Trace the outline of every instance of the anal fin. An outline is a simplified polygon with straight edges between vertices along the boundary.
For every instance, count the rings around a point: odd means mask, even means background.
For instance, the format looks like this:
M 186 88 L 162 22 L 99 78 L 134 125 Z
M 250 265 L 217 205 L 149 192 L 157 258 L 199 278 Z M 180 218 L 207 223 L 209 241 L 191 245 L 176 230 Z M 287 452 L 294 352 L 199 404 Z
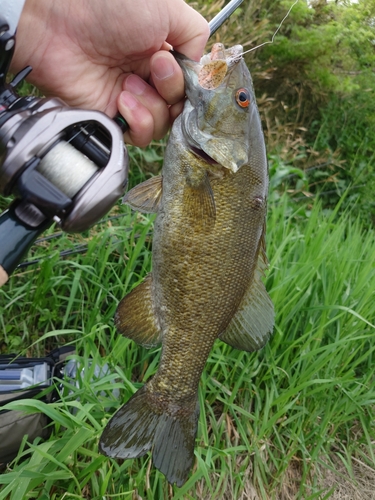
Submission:
M 153 311 L 151 290 L 152 286 L 152 274 L 149 274 L 140 285 L 135 288 L 121 300 L 117 309 L 115 317 L 115 323 L 118 330 L 125 336 L 133 340 L 139 344 L 148 348 L 156 345 L 161 342 L 161 332 L 157 320 Z
M 254 273 L 254 278 L 243 298 L 237 311 L 225 331 L 218 338 L 228 344 L 237 349 L 247 351 L 255 351 L 262 348 L 267 342 L 273 330 L 274 324 L 274 308 L 271 300 L 261 279 L 263 275 L 263 270 L 266 265 L 264 261 L 265 255 L 262 248 L 258 258 L 258 265 Z
M 162 176 L 155 176 L 137 185 L 127 193 L 123 199 L 123 202 L 127 204 L 135 210 L 145 213 L 156 213 L 162 196 Z

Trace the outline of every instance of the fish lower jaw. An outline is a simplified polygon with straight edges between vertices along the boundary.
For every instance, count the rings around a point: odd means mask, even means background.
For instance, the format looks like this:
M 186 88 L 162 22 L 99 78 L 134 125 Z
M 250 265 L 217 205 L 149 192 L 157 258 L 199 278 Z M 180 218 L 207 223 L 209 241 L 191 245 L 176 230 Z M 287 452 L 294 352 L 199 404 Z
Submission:
M 233 173 L 236 173 L 239 169 L 240 167 L 233 161 L 228 160 L 228 161 L 219 162 L 207 154 L 206 152 L 199 148 L 195 146 L 190 145 L 189 147 L 192 153 L 194 154 L 201 159 L 202 159 L 208 164 L 217 167 L 223 167 L 223 168 L 228 170 Z
M 211 165 L 219 165 L 218 162 L 211 157 L 205 152 L 197 147 L 191 146 L 190 148 L 193 153 L 197 156 L 201 158 L 207 163 Z

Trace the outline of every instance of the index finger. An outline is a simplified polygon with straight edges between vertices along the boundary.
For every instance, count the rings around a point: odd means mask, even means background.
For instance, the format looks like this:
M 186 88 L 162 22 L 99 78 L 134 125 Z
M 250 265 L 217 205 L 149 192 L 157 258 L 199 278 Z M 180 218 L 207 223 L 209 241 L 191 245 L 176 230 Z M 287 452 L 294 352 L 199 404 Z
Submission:
M 180 2 L 174 0 L 170 0 L 171 16 L 169 33 L 166 41 L 172 45 L 175 50 L 194 60 L 199 60 L 202 55 L 210 33 L 208 22 L 196 11 L 191 7 L 187 5 L 184 1 Z

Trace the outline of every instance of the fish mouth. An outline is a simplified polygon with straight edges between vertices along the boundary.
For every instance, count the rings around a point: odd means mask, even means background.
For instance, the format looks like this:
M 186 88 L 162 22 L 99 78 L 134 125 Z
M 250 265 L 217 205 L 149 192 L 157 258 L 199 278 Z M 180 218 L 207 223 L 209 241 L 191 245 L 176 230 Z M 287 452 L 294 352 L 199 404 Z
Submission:
M 220 86 L 224 81 L 235 65 L 242 59 L 243 47 L 240 45 L 236 45 L 226 50 L 222 43 L 217 43 L 212 46 L 211 52 L 202 56 L 199 62 L 190 59 L 177 51 L 172 50 L 171 52 L 180 66 L 184 74 L 186 80 L 196 87 L 200 87 L 207 90 L 213 90 Z M 187 92 L 189 98 L 189 93 Z
M 196 156 L 202 159 L 207 163 L 211 165 L 216 165 L 219 163 L 203 149 L 202 144 L 210 138 L 206 137 L 202 133 L 197 125 L 196 110 L 188 100 L 185 104 L 185 108 L 182 117 L 182 133 L 188 147 L 191 152 Z
M 196 156 L 204 161 L 208 164 L 216 167 L 219 166 L 226 168 L 235 173 L 244 162 L 242 160 L 241 165 L 237 165 L 232 158 L 225 154 L 221 154 L 217 144 L 212 144 L 213 140 L 212 136 L 201 131 L 196 121 L 196 111 L 188 100 L 185 104 L 185 108 L 182 117 L 182 135 L 190 151 Z
M 197 156 L 198 156 L 204 160 L 207 163 L 211 165 L 218 165 L 218 162 L 207 154 L 206 152 L 201 149 L 194 146 L 190 146 L 191 151 Z

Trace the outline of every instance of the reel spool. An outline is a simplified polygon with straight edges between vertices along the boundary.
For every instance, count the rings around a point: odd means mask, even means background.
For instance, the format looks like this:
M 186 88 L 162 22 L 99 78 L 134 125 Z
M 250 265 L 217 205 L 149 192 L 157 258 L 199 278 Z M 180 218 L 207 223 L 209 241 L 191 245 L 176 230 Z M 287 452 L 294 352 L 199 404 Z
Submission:
M 65 141 L 61 141 L 56 145 L 42 158 L 36 170 L 70 198 L 74 197 L 97 171 L 98 167 L 95 163 L 78 151 L 69 143 Z

